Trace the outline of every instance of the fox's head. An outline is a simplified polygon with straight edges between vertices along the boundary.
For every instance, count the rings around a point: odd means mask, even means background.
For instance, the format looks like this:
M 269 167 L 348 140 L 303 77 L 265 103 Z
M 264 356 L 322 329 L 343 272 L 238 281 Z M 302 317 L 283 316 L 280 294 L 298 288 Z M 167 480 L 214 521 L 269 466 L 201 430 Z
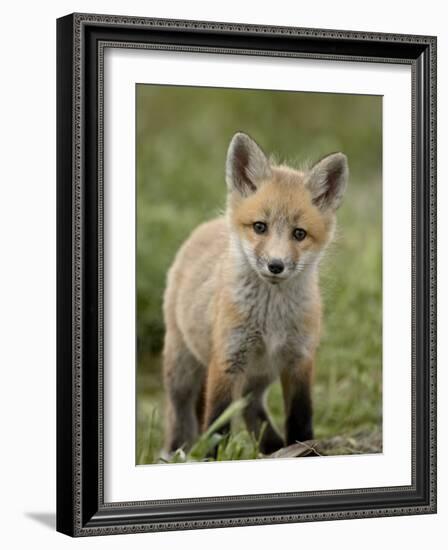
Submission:
M 249 136 L 243 133 L 236 133 L 230 142 L 226 164 L 226 180 L 228 188 L 228 213 L 233 243 L 250 265 L 263 280 L 273 284 L 281 283 L 317 264 L 326 246 L 332 238 L 335 224 L 335 212 L 340 205 L 347 185 L 348 167 L 346 156 L 340 152 L 331 154 L 318 161 L 310 170 L 303 172 L 281 165 L 277 166 L 270 163 L 263 151 Z

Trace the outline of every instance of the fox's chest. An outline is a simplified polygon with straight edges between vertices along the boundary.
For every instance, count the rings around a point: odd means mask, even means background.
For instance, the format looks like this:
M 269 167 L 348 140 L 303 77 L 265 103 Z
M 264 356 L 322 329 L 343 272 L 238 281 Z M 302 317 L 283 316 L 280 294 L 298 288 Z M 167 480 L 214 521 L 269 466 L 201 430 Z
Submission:
M 308 298 L 298 293 L 293 294 L 279 292 L 275 287 L 266 292 L 258 294 L 252 304 L 248 304 L 247 315 L 247 332 L 249 339 L 255 343 L 252 349 L 251 362 L 257 371 L 264 368 L 275 373 L 282 364 L 306 352 L 309 336 L 307 322 Z
M 318 312 L 313 301 L 316 295 L 304 279 L 299 285 L 280 288 L 268 285 L 256 280 L 234 288 L 234 305 L 243 321 L 231 334 L 227 346 L 227 360 L 231 371 L 244 374 L 243 379 L 248 388 L 257 388 L 264 387 L 275 379 L 282 370 L 294 367 L 299 360 L 313 353 L 317 339 L 314 333 L 316 324 L 309 321 Z
M 265 324 L 262 330 L 257 334 L 258 338 L 255 340 L 255 344 L 249 352 L 247 358 L 247 362 L 245 372 L 247 382 L 250 386 L 254 379 L 258 385 L 260 379 L 265 381 L 266 385 L 275 380 L 281 371 L 286 368 L 293 367 L 297 359 L 305 352 L 306 346 L 305 344 L 306 338 L 295 324 L 286 322 L 283 318 L 282 323 L 276 323 L 274 326 L 269 323 Z

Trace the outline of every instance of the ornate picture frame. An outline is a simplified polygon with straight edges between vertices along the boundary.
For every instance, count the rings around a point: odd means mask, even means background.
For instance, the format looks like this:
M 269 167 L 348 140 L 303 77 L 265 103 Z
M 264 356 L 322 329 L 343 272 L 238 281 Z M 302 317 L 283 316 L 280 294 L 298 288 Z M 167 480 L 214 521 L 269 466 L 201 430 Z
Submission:
M 57 530 L 71 536 L 81 536 L 341 519 L 436 513 L 436 37 L 191 21 L 167 20 L 105 15 L 73 14 L 57 20 L 57 291 L 58 295 L 57 318 Z M 149 493 L 144 501 L 106 502 L 104 496 L 104 195 L 104 50 L 109 47 L 255 56 L 408 65 L 412 72 L 412 154 L 410 159 L 412 174 L 412 353 L 409 359 L 412 378 L 412 468 L 410 485 L 296 492 L 286 492 L 156 500 Z

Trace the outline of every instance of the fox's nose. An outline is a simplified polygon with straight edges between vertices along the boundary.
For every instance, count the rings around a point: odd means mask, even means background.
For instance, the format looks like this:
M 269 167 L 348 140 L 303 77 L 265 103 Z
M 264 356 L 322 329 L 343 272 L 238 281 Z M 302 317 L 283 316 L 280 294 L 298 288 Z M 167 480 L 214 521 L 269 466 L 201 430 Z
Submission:
M 272 260 L 268 263 L 268 268 L 270 272 L 276 275 L 277 275 L 283 272 L 284 268 L 284 264 L 281 260 L 276 259 Z

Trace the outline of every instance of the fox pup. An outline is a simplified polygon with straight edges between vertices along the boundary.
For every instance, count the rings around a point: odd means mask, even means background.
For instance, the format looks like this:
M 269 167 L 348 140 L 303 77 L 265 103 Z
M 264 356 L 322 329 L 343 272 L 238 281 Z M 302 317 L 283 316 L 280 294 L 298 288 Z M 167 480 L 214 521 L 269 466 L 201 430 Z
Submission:
M 248 430 L 258 437 L 262 427 L 261 451 L 267 454 L 293 442 L 313 439 L 311 390 L 315 356 L 321 333 L 321 305 L 318 277 L 319 262 L 334 233 L 336 209 L 340 206 L 347 184 L 348 168 L 346 156 L 341 153 L 329 154 L 307 171 L 298 171 L 284 165 L 273 165 L 257 143 L 244 133 L 236 133 L 230 143 L 226 159 L 227 207 L 225 215 L 199 226 L 180 249 L 168 274 L 164 302 L 166 332 L 164 346 L 164 378 L 167 400 L 165 436 L 165 453 L 191 446 L 201 428 L 205 429 L 237 398 L 247 395 L 249 400 L 243 414 Z M 284 440 L 272 425 L 264 404 L 265 389 L 279 376 L 281 380 L 285 412 Z

